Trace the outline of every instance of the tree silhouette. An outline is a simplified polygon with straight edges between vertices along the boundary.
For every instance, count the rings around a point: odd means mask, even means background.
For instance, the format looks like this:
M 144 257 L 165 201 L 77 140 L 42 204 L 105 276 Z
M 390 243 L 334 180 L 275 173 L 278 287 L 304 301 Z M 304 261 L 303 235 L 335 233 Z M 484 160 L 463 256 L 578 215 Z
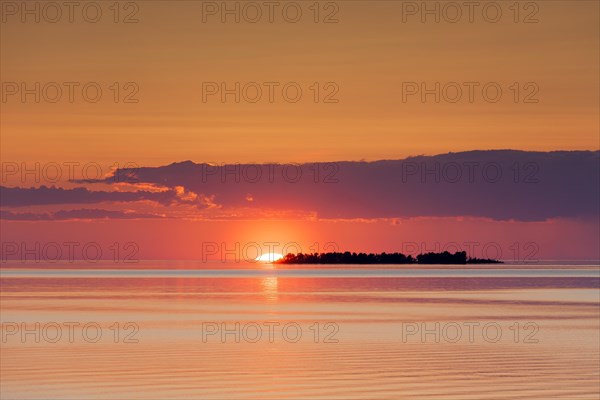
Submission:
M 295 254 L 289 253 L 279 260 L 274 262 L 278 264 L 485 264 L 502 263 L 501 261 L 490 259 L 481 259 L 468 257 L 466 251 L 456 252 L 453 254 L 446 251 L 439 253 L 430 252 L 417 255 L 415 258 L 410 255 L 406 255 L 397 252 L 393 253 L 351 253 L 347 251 L 342 253 L 341 252 L 319 253 L 305 254 L 301 253 Z

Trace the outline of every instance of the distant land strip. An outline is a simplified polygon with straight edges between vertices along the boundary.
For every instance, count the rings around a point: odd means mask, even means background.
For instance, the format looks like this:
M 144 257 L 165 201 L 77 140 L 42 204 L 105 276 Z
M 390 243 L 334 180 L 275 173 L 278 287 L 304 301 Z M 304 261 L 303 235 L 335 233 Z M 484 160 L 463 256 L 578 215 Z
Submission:
M 468 257 L 465 251 L 452 253 L 445 251 L 441 253 L 436 253 L 432 252 L 420 254 L 415 257 L 398 253 L 353 253 L 347 252 L 338 252 L 305 254 L 301 253 L 295 254 L 290 253 L 278 260 L 273 262 L 277 264 L 500 264 L 502 261 L 491 259 L 484 259 Z

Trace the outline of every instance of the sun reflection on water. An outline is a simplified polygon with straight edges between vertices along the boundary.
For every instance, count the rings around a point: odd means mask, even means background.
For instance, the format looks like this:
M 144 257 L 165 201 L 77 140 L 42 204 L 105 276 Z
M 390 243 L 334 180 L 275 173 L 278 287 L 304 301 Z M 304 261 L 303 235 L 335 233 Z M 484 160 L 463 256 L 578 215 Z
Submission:
M 261 289 L 264 296 L 267 301 L 278 301 L 278 278 L 274 276 L 269 276 L 267 277 L 261 278 Z

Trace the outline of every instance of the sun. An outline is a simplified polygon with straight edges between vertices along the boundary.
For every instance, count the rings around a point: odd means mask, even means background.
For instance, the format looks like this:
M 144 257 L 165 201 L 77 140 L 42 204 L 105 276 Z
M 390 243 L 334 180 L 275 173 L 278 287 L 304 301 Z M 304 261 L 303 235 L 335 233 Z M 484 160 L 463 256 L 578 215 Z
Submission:
M 265 253 L 256 258 L 255 261 L 262 262 L 271 263 L 284 257 L 283 256 L 283 255 L 279 253 Z

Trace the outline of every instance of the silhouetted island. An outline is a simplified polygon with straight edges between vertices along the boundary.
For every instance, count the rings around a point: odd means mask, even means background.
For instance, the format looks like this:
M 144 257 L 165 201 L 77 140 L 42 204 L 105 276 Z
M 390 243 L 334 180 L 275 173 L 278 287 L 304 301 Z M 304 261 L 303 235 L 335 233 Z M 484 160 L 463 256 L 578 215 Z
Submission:
M 498 260 L 473 258 L 468 257 L 465 251 L 452 253 L 445 251 L 441 253 L 431 252 L 417 255 L 416 257 L 399 253 L 380 253 L 374 254 L 343 252 L 304 254 L 300 253 L 295 255 L 290 253 L 273 263 L 280 264 L 498 264 L 503 262 Z

